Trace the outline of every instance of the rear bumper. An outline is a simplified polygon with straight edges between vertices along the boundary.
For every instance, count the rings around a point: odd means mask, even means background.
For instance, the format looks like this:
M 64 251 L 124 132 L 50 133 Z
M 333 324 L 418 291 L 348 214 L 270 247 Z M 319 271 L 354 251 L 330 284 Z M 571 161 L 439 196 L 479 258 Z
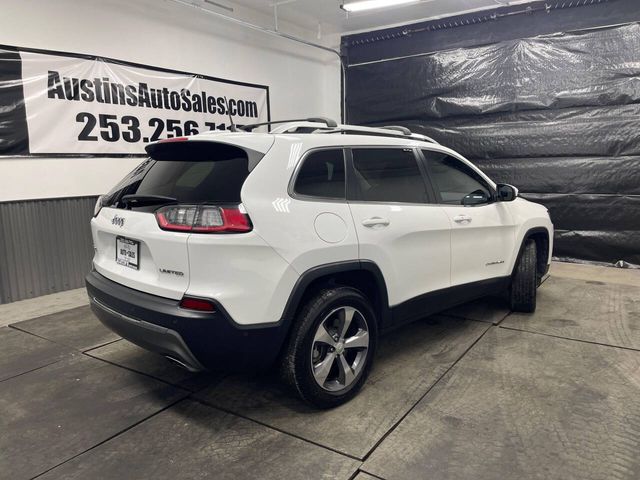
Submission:
M 197 360 L 182 338 L 176 331 L 147 322 L 128 317 L 104 305 L 94 297 L 89 297 L 92 310 L 103 324 L 122 337 L 148 350 L 154 351 L 176 360 L 190 371 L 199 371 L 204 370 L 204 366 Z
M 86 285 L 92 308 L 97 317 L 104 325 L 124 338 L 148 350 L 156 352 L 176 360 L 192 371 L 207 369 L 213 370 L 236 371 L 258 370 L 269 367 L 277 357 L 286 335 L 286 329 L 282 323 L 247 327 L 235 323 L 218 303 L 214 312 L 198 312 L 179 308 L 178 301 L 156 296 L 128 288 L 110 280 L 93 270 L 86 276 Z

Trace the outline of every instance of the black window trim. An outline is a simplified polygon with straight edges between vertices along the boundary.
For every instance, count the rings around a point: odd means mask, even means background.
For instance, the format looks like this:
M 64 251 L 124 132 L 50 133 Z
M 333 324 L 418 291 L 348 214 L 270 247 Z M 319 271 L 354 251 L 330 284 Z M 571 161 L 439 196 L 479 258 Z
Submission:
M 405 145 L 352 145 L 345 148 L 347 159 L 347 201 L 351 204 L 359 204 L 402 205 L 425 206 L 433 206 L 440 205 L 437 201 L 433 187 L 428 177 L 422 157 L 419 151 L 420 147 Z M 357 193 L 359 189 L 355 178 L 355 168 L 353 160 L 353 149 L 399 149 L 405 151 L 412 151 L 415 160 L 417 164 L 427 193 L 428 201 L 419 203 L 412 202 L 390 201 L 382 201 L 364 200 L 357 198 Z
M 335 145 L 337 146 L 331 146 L 315 147 L 305 151 L 295 168 L 288 185 L 288 194 L 291 198 L 304 201 L 312 201 L 338 203 L 347 203 L 349 178 L 348 166 L 346 150 L 346 146 Z M 341 150 L 343 155 L 343 162 L 345 173 L 345 198 L 326 197 L 301 194 L 295 191 L 295 185 L 301 169 L 309 156 L 316 152 L 327 150 Z
M 437 149 L 422 147 L 418 147 L 418 153 L 419 157 L 427 176 L 428 182 L 431 187 L 434 197 L 433 197 L 438 205 L 451 206 L 460 206 L 477 208 L 491 205 L 497 202 L 497 194 L 495 189 L 483 176 L 478 173 L 479 183 L 483 184 L 489 192 L 491 196 L 488 202 L 475 205 L 456 205 L 444 202 L 431 173 L 431 169 L 428 161 L 422 150 L 424 150 L 447 155 L 468 166 L 462 159 L 452 153 L 443 151 Z

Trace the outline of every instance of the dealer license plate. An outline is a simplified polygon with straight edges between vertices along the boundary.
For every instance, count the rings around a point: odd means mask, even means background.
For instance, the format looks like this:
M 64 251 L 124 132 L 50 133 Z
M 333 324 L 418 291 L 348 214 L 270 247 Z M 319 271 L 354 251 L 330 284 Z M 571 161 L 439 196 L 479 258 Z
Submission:
M 116 237 L 116 262 L 121 265 L 137 270 L 139 267 L 139 248 L 140 242 L 119 236 L 120 237 Z

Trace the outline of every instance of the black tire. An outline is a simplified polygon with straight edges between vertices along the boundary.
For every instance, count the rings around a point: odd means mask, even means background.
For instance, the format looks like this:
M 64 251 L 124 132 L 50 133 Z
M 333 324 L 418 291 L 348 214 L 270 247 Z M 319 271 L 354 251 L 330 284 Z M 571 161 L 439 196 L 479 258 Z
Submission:
M 533 313 L 536 308 L 536 295 L 539 277 L 537 269 L 537 250 L 535 241 L 529 239 L 525 245 L 519 259 L 513 275 L 510 290 L 510 304 L 511 310 L 518 312 Z
M 303 306 L 293 326 L 282 361 L 282 377 L 303 400 L 318 408 L 332 408 L 348 401 L 355 396 L 362 387 L 366 380 L 372 365 L 377 343 L 377 320 L 376 315 L 368 299 L 357 290 L 347 287 L 322 289 Z M 346 348 L 346 341 L 333 344 L 335 348 L 314 339 L 320 328 L 338 320 L 342 308 L 345 312 L 355 310 L 349 331 L 356 330 L 361 335 L 364 320 L 368 334 L 368 348 Z M 323 358 L 329 363 L 340 362 L 341 356 L 346 360 L 353 357 L 358 367 L 350 370 L 352 376 L 350 384 L 340 389 L 340 380 L 336 377 L 335 384 L 336 391 L 330 391 L 319 384 L 314 375 L 314 359 L 317 352 L 316 370 Z M 335 363 L 330 369 L 339 378 L 339 368 L 344 372 L 344 364 Z M 360 352 L 367 352 L 361 358 L 361 362 L 357 363 L 355 358 Z M 325 350 L 324 358 L 318 349 Z M 333 355 L 336 360 L 329 359 L 329 355 Z M 351 335 L 344 332 L 343 337 Z M 335 335 L 340 333 L 336 328 Z M 352 373 L 358 369 L 357 375 Z M 346 380 L 347 375 L 341 377 Z M 335 319 L 331 320 L 333 314 Z

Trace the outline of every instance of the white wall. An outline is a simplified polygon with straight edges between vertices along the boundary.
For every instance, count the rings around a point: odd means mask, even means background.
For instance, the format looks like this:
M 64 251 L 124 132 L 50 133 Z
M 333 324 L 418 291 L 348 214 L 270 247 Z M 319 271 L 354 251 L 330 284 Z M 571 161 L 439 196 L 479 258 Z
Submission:
M 333 54 L 248 29 L 167 0 L 1 0 L 0 44 L 89 54 L 269 86 L 272 119 L 325 115 L 340 120 L 340 63 Z M 0 158 L 0 201 L 91 195 L 104 193 L 138 163 L 139 159 L 103 158 L 53 159 L 33 158 Z M 235 10 L 246 19 L 270 28 L 269 19 L 245 10 Z M 313 34 L 279 22 L 283 31 L 318 41 Z M 324 39 L 329 43 L 336 39 Z

